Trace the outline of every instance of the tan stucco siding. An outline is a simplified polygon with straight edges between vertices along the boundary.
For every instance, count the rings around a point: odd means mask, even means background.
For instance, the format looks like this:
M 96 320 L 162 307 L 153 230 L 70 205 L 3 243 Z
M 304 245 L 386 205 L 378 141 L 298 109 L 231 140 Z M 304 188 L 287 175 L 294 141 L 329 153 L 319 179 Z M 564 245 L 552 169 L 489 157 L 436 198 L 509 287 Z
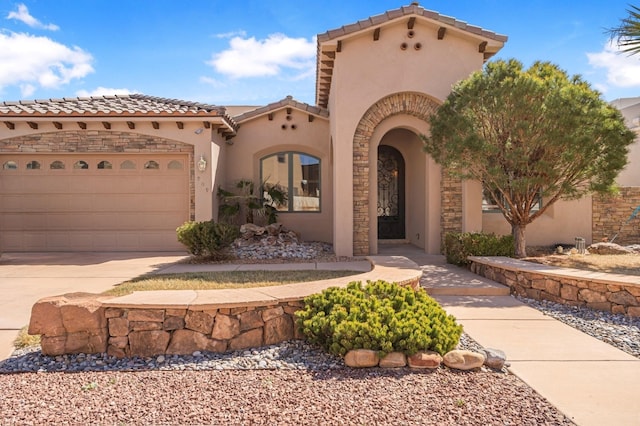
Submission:
M 286 107 L 272 112 L 270 121 L 268 114 L 241 123 L 237 136 L 232 139 L 233 144 L 225 147 L 227 174 L 220 184 L 225 188 L 231 188 L 239 179 L 251 179 L 256 183 L 260 182 L 260 159 L 279 152 L 298 152 L 320 158 L 321 181 L 320 212 L 279 212 L 278 220 L 287 227 L 301 234 L 303 240 L 332 242 L 332 228 L 333 192 L 330 139 L 329 134 L 329 120 L 313 115 L 310 122 L 310 114 L 292 107 L 289 114 Z
M 574 243 L 576 237 L 585 238 L 587 244 L 592 243 L 592 200 L 590 195 L 579 200 L 565 201 L 558 201 L 546 211 L 543 215 L 527 226 L 526 233 L 526 242 L 528 246 L 544 246 L 559 243 Z M 494 212 L 482 214 L 483 225 L 482 232 L 493 233 L 500 235 L 511 234 L 511 227 L 506 221 L 501 213 Z
M 462 37 L 454 32 L 447 33 L 443 41 L 437 39 L 437 26 L 418 19 L 413 30 L 413 37 L 409 37 L 406 22 L 399 22 L 395 25 L 383 27 L 378 41 L 373 41 L 373 31 L 347 39 L 341 44 L 341 51 L 336 53 L 329 103 L 332 119 L 331 133 L 334 143 L 335 157 L 334 180 L 342 184 L 335 194 L 335 208 L 334 245 L 337 253 L 343 255 L 362 252 L 369 245 L 346 240 L 359 231 L 353 227 L 358 223 L 370 230 L 371 225 L 354 216 L 353 206 L 361 202 L 356 200 L 353 187 L 358 185 L 354 176 L 360 173 L 358 159 L 354 157 L 354 136 L 366 113 L 376 103 L 395 93 L 415 93 L 432 99 L 437 105 L 448 95 L 453 84 L 482 67 L 484 56 L 478 50 L 477 40 Z M 419 107 L 406 103 L 398 111 L 411 111 Z M 357 190 L 361 199 L 370 198 L 371 192 Z M 371 117 L 376 126 L 386 117 Z M 405 50 L 400 47 L 403 43 L 408 44 Z M 356 143 L 369 143 L 365 140 Z

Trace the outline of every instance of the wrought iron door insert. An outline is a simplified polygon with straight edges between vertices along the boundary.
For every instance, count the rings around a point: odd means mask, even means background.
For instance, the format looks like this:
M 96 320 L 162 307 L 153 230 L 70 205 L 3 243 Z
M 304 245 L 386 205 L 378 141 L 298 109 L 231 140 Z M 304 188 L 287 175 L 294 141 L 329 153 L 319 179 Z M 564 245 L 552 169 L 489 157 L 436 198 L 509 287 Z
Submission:
M 381 144 L 378 148 L 377 175 L 378 183 L 378 200 L 377 205 L 378 227 L 378 239 L 405 239 L 405 202 L 404 198 L 405 184 L 405 169 L 404 160 L 400 152 L 396 149 L 392 147 Z

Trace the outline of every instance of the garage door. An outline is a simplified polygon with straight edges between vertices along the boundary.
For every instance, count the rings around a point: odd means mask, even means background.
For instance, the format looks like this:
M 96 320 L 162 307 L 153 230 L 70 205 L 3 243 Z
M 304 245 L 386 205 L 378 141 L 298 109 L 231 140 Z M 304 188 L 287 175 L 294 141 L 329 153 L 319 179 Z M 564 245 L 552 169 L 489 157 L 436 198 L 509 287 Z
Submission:
M 176 240 L 175 228 L 189 218 L 189 172 L 188 155 L 141 154 L 112 154 L 14 155 L 2 154 L 0 158 L 0 251 L 157 251 L 184 249 Z

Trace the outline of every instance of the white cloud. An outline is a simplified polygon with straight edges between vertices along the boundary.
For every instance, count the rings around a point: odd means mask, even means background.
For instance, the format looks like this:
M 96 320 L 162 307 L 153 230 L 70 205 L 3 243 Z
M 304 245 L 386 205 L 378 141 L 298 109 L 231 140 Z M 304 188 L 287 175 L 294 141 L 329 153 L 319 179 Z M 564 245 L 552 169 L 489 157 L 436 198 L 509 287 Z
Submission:
M 246 31 L 242 30 L 237 30 L 239 31 L 235 31 L 224 33 L 215 34 L 214 37 L 222 39 L 236 37 L 246 37 Z
M 30 14 L 26 5 L 22 4 L 18 4 L 18 8 L 17 11 L 13 11 L 8 14 L 7 19 L 14 19 L 22 22 L 29 26 L 29 27 L 54 31 L 60 30 L 58 26 L 54 24 L 44 24 Z
M 80 90 L 76 92 L 76 96 L 81 97 L 99 96 L 112 95 L 128 95 L 132 94 L 139 93 L 138 91 L 125 88 L 108 88 L 100 86 L 95 89 L 91 91 L 84 90 Z
M 608 85 L 615 87 L 640 87 L 640 58 L 638 55 L 630 56 L 627 53 L 621 52 L 615 42 L 610 42 L 605 45 L 603 51 L 596 53 L 587 53 L 587 55 L 590 65 L 596 68 L 602 68 L 606 70 Z
M 298 75 L 308 75 L 315 65 L 316 45 L 315 40 L 307 40 L 303 38 L 290 38 L 280 34 L 274 34 L 263 40 L 257 40 L 253 37 L 249 38 L 233 37 L 230 41 L 230 47 L 226 50 L 213 56 L 211 60 L 207 62 L 219 73 L 234 78 L 241 78 L 271 76 L 275 76 L 282 73 L 286 69 L 296 71 Z
M 92 56 L 78 47 L 69 47 L 54 41 L 49 38 L 20 33 L 0 33 L 0 89 L 6 86 L 15 85 L 20 85 L 23 92 L 33 92 L 37 86 L 48 88 L 57 88 L 73 80 L 82 78 L 94 71 L 91 64 L 93 60 Z

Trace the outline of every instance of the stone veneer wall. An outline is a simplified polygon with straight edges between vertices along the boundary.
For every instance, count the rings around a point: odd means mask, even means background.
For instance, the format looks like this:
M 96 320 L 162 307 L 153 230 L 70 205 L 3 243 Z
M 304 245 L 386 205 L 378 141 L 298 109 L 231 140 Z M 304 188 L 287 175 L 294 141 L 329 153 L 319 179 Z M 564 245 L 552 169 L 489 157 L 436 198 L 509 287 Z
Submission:
M 295 326 L 294 313 L 303 306 L 303 301 L 287 301 L 269 305 L 227 308 L 200 308 L 196 306 L 188 308 L 123 308 L 109 307 L 108 301 L 101 302 L 95 295 L 79 293 L 42 299 L 33 308 L 29 330 L 29 334 L 41 334 L 42 353 L 46 355 L 59 355 L 67 353 L 107 353 L 112 356 L 121 357 L 139 356 L 144 357 L 163 354 L 190 354 L 196 351 L 224 352 L 247 348 L 265 346 L 292 339 L 302 338 Z
M 439 106 L 434 100 L 420 93 L 408 92 L 403 92 L 390 95 L 378 101 L 365 112 L 356 129 L 353 142 L 353 197 L 354 207 L 353 230 L 353 251 L 356 256 L 369 254 L 369 240 L 368 235 L 370 226 L 369 205 L 370 184 L 369 179 L 369 164 L 370 140 L 377 126 L 385 119 L 395 115 L 402 114 L 413 116 L 428 122 L 429 117 Z
M 130 154 L 141 153 L 189 153 L 190 219 L 195 220 L 195 171 L 193 165 L 194 147 L 186 143 L 152 136 L 127 132 L 99 130 L 76 130 L 33 134 L 0 140 L 0 153 L 47 153 L 51 152 L 62 153 L 126 153 Z
M 636 284 L 615 282 L 599 282 L 582 278 L 550 275 L 525 269 L 515 270 L 499 266 L 487 264 L 472 258 L 472 262 L 470 266 L 471 271 L 477 274 L 510 287 L 511 293 L 537 300 L 546 300 L 573 306 L 586 306 L 593 309 L 640 317 L 640 285 Z
M 190 354 L 196 351 L 224 352 L 248 348 L 266 346 L 288 340 L 303 338 L 295 324 L 294 313 L 304 306 L 303 296 L 243 306 L 232 305 L 221 300 L 218 306 L 194 304 L 188 307 L 171 305 L 170 299 L 160 307 L 144 306 L 123 307 L 110 302 L 113 298 L 87 293 L 73 293 L 41 299 L 33 306 L 28 331 L 30 335 L 41 335 L 42 354 L 53 356 L 74 353 L 105 353 L 117 357 L 139 356 L 144 357 L 165 354 Z M 400 276 L 395 272 L 387 277 L 383 273 L 376 279 L 384 279 L 417 289 L 422 272 L 418 269 L 414 271 L 402 268 Z M 326 287 L 336 285 L 330 279 Z
M 198 351 L 223 352 L 255 347 L 266 346 L 288 340 L 303 337 L 296 331 L 294 313 L 301 308 L 303 302 L 284 302 L 276 305 L 257 307 L 226 308 L 202 310 L 186 309 L 134 309 L 106 308 L 105 315 L 108 321 L 108 345 L 106 351 L 109 355 L 117 357 L 134 356 L 150 356 L 160 354 L 188 354 Z
M 623 245 L 640 244 L 640 214 L 626 224 L 633 211 L 640 205 L 640 187 L 622 187 L 618 196 L 593 195 L 592 200 L 592 234 L 593 242 L 608 241 L 614 236 L 618 234 L 614 242 Z
M 460 178 L 452 177 L 444 168 L 442 172 L 441 189 L 441 237 L 442 241 L 441 246 L 444 251 L 444 240 L 447 233 L 452 232 L 462 232 L 462 222 L 463 216 L 462 211 L 463 207 L 462 186 L 462 181 Z

